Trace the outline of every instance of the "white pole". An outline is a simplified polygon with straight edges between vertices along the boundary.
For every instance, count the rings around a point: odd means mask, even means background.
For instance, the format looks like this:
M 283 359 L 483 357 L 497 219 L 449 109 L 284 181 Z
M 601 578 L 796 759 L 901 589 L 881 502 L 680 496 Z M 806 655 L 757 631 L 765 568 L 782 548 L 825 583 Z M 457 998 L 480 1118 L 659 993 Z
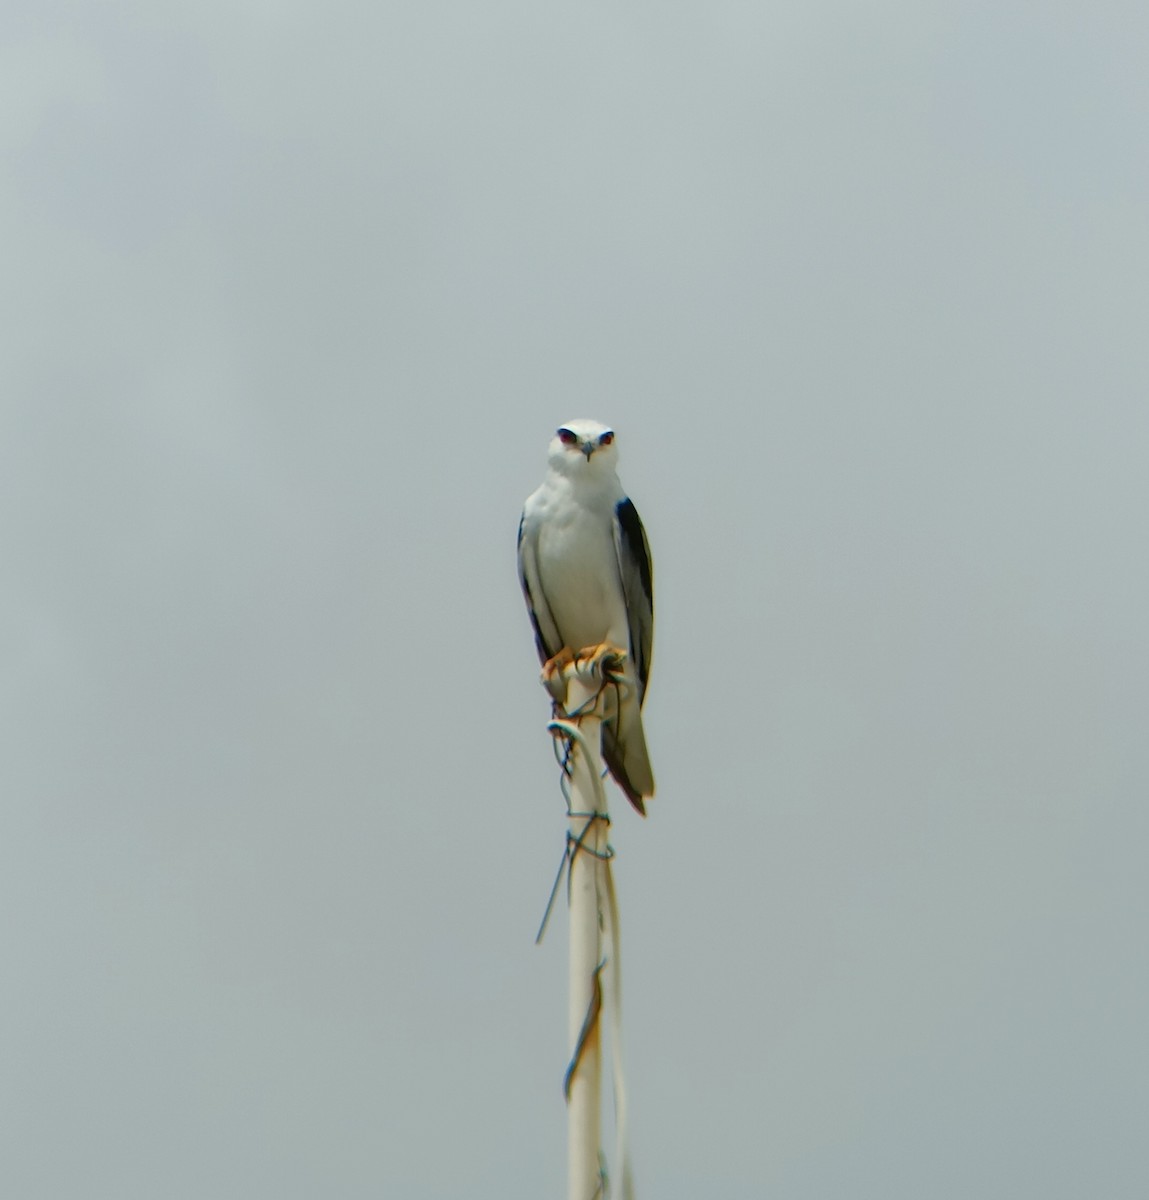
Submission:
M 570 799 L 568 852 L 570 941 L 568 1023 L 570 1058 L 565 1085 L 568 1107 L 568 1200 L 595 1200 L 604 1194 L 604 1173 L 601 1146 L 602 1045 L 601 1029 L 603 948 L 603 928 L 609 920 L 608 810 L 602 781 L 601 728 L 607 694 L 606 680 L 619 665 L 617 651 L 563 665 L 546 683 L 565 716 L 550 723 L 551 731 L 569 741 Z

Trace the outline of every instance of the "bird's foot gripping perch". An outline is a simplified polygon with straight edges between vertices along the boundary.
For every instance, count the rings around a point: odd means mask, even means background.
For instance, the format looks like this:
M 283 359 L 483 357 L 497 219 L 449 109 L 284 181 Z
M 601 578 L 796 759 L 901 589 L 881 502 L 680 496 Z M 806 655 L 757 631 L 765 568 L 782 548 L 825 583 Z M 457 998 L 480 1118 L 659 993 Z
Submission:
M 604 642 L 599 644 L 583 647 L 574 657 L 575 664 L 582 669 L 585 663 L 587 669 L 598 672 L 605 679 L 622 672 L 627 655 L 626 651 L 610 643 Z
M 544 685 L 554 696 L 556 683 L 560 689 L 564 686 L 561 682 L 561 677 L 564 670 L 575 662 L 575 656 L 569 647 L 564 646 L 553 656 L 545 662 L 542 668 L 541 675 Z
M 607 682 L 616 682 L 624 677 L 627 655 L 625 651 L 609 642 L 583 648 L 576 654 L 568 647 L 564 647 L 544 664 L 542 671 L 543 684 L 554 700 L 565 708 L 569 682 L 575 681 L 590 693 L 598 692 Z

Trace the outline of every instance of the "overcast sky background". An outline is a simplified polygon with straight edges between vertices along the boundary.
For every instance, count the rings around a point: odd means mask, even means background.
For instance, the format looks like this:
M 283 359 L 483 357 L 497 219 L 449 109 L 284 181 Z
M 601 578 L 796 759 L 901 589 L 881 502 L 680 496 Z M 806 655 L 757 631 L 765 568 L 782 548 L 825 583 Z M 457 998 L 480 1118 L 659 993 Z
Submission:
M 581 3 L 98 3 L 9 3 L 0 53 L 0 612 L 4 748 L 0 761 L 0 1191 L 23 1200 L 441 1200 L 561 1196 L 565 1183 L 565 927 L 558 919 L 541 951 L 531 943 L 563 845 L 563 810 L 512 549 L 522 499 L 540 481 L 553 428 L 575 415 L 610 421 L 656 556 L 656 642 L 646 725 L 660 791 L 642 823 L 615 792 L 633 1150 L 640 1198 L 1133 1199 L 1149 1194 L 1147 783 L 1149 334 L 1149 10 L 1141 3 Z

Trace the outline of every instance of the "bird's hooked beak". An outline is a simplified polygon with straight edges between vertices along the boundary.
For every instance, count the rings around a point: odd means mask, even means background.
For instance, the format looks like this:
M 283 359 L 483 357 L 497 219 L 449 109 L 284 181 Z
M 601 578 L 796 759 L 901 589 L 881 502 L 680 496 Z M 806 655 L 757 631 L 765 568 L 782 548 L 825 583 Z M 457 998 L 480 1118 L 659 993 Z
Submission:
M 595 442 L 588 440 L 581 443 L 580 448 L 589 463 L 591 457 L 597 447 Z

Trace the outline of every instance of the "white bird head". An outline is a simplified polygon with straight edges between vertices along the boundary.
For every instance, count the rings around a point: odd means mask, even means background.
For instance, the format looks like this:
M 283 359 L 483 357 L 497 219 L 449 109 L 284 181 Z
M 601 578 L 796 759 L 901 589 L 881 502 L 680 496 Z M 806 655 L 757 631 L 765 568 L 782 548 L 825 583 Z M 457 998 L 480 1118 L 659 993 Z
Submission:
M 596 475 L 609 474 L 615 471 L 618 457 L 614 431 L 597 420 L 583 418 L 569 421 L 559 427 L 549 446 L 549 465 L 564 475 L 579 477 L 592 473 Z

